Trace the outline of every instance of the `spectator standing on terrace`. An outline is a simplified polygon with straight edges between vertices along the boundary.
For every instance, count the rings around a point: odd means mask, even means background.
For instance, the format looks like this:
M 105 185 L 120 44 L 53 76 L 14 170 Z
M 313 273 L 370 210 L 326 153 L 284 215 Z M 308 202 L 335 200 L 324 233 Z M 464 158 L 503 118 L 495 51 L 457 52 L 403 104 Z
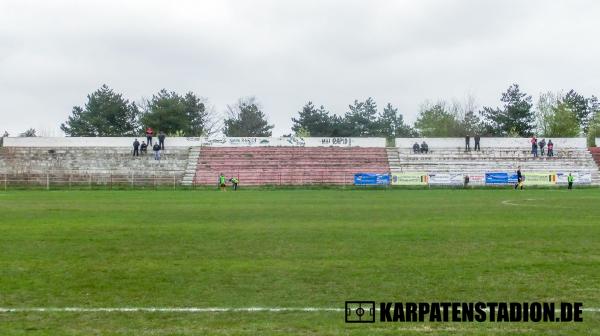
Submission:
M 416 141 L 415 144 L 413 146 L 413 152 L 416 154 L 420 153 L 420 147 L 418 143 Z
M 536 156 L 537 158 L 537 139 L 534 135 L 530 141 L 531 143 L 531 152 L 535 158 Z
M 545 139 L 543 139 L 537 144 L 539 145 L 540 153 L 541 156 L 544 156 L 544 149 L 546 145 L 546 143 Z
M 479 135 L 475 135 L 474 138 L 474 150 L 476 151 L 480 151 L 480 137 Z
M 421 145 L 421 153 L 423 153 L 427 154 L 428 152 L 428 146 L 426 142 L 424 140 Z
M 549 140 L 548 144 L 547 145 L 547 156 L 549 157 L 553 157 L 553 145 L 554 147 L 552 140 Z
M 516 191 L 519 186 L 522 191 L 524 186 L 523 187 L 524 179 L 521 171 L 521 167 L 519 166 L 517 170 L 517 182 L 514 187 L 514 188 Z
M 468 151 L 470 151 L 470 135 L 466 135 L 465 138 L 465 152 Z
M 133 156 L 139 156 L 139 148 L 140 144 L 138 140 L 136 138 L 133 143 Z
M 223 173 L 221 173 L 218 179 L 218 184 L 221 191 L 226 191 L 226 178 Z
M 567 178 L 568 182 L 568 189 L 572 189 L 574 180 L 574 178 L 570 172 Z
M 152 140 L 154 133 L 153 129 L 151 127 L 147 127 L 145 134 L 146 133 L 147 142 L 148 146 L 152 146 Z
M 160 160 L 160 147 L 158 143 L 155 143 L 153 147 L 154 155 L 154 159 L 156 160 Z
M 159 131 L 158 137 L 160 148 L 161 146 L 161 150 L 164 150 L 164 143 L 166 136 L 164 132 L 163 131 Z
M 140 152 L 142 155 L 147 154 L 147 145 L 143 140 L 142 143 L 140 147 Z

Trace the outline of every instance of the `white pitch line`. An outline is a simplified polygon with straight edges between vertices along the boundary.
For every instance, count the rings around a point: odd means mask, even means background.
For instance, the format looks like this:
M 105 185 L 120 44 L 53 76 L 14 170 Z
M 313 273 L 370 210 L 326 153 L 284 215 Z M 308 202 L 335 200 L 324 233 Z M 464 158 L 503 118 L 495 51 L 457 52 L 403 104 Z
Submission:
M 0 313 L 36 312 L 82 312 L 86 313 L 105 312 L 173 312 L 196 313 L 225 312 L 325 312 L 330 311 L 335 312 L 346 311 L 342 308 L 310 307 L 244 307 L 238 308 L 228 307 L 209 307 L 205 308 L 199 307 L 113 307 L 115 308 L 107 307 L 65 307 L 61 308 L 55 307 L 42 307 L 8 308 L 4 307 L 0 309 Z
M 538 204 L 526 204 L 520 203 L 522 204 L 516 204 L 512 202 L 518 200 L 505 200 L 501 203 L 505 205 L 518 206 L 541 206 Z M 543 199 L 526 199 L 522 201 L 526 201 L 531 202 L 543 201 Z
M 238 308 L 230 307 L 208 307 L 204 308 L 200 307 L 88 307 L 20 307 L 10 308 L 4 307 L 0 307 L 0 313 L 15 313 L 42 312 L 61 313 L 65 312 L 86 313 L 100 313 L 104 312 L 109 313 L 145 312 L 184 313 L 201 313 L 224 312 L 246 312 L 250 313 L 255 312 L 340 312 L 345 311 L 345 308 L 316 307 L 242 307 Z M 600 308 L 581 308 L 585 312 L 600 313 Z M 554 312 L 561 312 L 557 308 Z M 376 308 L 377 312 L 380 309 Z

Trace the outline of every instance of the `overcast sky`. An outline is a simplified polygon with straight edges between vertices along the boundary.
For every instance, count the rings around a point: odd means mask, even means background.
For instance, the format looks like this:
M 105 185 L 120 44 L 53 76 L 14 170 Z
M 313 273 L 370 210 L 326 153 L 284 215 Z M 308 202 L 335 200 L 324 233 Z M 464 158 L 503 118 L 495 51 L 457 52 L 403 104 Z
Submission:
M 343 114 L 353 100 L 374 97 L 380 107 L 389 102 L 397 106 L 409 121 L 414 121 L 419 106 L 426 99 L 463 99 L 470 94 L 475 96 L 479 105 L 498 105 L 500 93 L 515 81 L 536 98 L 540 92 L 574 89 L 587 96 L 600 94 L 600 1 L 412 0 L 363 1 L 289 0 L 214 0 L 210 1 L 90 0 L 0 0 L 0 133 L 7 129 L 13 136 L 32 126 L 45 135 L 62 135 L 58 127 L 69 115 L 74 105 L 84 105 L 87 95 L 105 83 L 135 102 L 164 88 L 184 93 L 191 90 L 209 99 L 219 113 L 239 97 L 255 95 L 275 127 L 274 136 L 290 133 L 291 119 L 309 99 L 337 114 Z

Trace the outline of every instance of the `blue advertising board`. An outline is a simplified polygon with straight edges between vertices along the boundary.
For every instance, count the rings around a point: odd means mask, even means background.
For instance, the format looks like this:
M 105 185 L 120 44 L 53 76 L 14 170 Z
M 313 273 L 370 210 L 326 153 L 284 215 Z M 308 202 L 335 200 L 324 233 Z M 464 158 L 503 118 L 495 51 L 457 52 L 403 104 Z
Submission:
M 508 183 L 511 184 L 516 184 L 518 181 L 518 177 L 516 173 L 509 173 L 508 176 Z M 525 177 L 522 178 L 525 179 Z
M 512 184 L 517 183 L 517 174 L 515 173 L 497 172 L 493 172 L 491 173 L 486 173 L 485 176 L 485 183 L 494 185 L 495 184 Z
M 504 172 L 496 172 L 492 173 L 486 173 L 485 176 L 485 183 L 488 184 L 508 184 L 508 174 Z
M 390 178 L 389 174 L 377 174 L 363 173 L 359 173 L 354 175 L 354 185 L 390 185 Z

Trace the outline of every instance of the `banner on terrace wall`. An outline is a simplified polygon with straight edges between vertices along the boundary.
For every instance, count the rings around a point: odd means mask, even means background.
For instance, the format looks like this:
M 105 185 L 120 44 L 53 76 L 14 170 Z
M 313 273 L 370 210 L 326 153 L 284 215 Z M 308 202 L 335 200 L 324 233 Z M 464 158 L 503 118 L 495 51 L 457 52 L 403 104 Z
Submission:
M 166 146 L 171 147 L 187 147 L 198 146 L 221 147 L 259 147 L 263 146 L 284 147 L 377 147 L 384 148 L 386 144 L 385 138 L 359 138 L 341 137 L 317 138 L 309 137 L 305 138 L 293 136 L 289 137 L 222 137 L 166 137 Z M 126 147 L 131 147 L 136 137 L 9 137 L 3 139 L 3 145 L 9 147 Z
M 486 176 L 485 183 L 489 185 L 515 184 L 518 180 L 517 174 L 513 172 L 508 173 L 506 172 L 489 172 L 484 176 Z M 524 179 L 524 183 L 527 185 L 551 185 L 555 184 L 556 179 L 555 174 L 551 173 L 523 173 Z
M 389 185 L 390 181 L 390 177 L 389 174 L 377 174 L 363 173 L 359 173 L 354 175 L 354 185 Z
M 525 178 L 525 184 L 528 185 L 552 185 L 556 183 L 556 175 L 552 173 L 526 173 L 524 174 L 523 174 Z
M 515 173 L 499 172 L 489 172 L 485 174 L 485 184 L 489 185 L 493 185 L 512 184 L 517 183 L 517 174 Z
M 339 137 L 319 138 L 309 137 L 305 138 L 292 136 L 290 137 L 234 137 L 198 138 L 187 138 L 189 141 L 196 142 L 203 146 L 216 147 L 259 147 L 263 146 L 288 147 L 381 147 L 385 147 L 385 138 L 359 138 Z
M 462 185 L 464 182 L 464 174 L 458 173 L 429 173 L 428 176 L 428 181 L 429 185 Z
M 469 184 L 472 185 L 484 185 L 485 183 L 485 174 L 469 174 Z
M 571 173 L 574 178 L 574 184 L 591 184 L 592 180 L 591 173 L 579 172 L 575 172 Z M 559 184 L 568 184 L 568 178 L 569 172 L 559 172 L 557 173 L 556 174 L 556 183 Z
M 428 175 L 425 173 L 391 173 L 391 185 L 428 185 Z

